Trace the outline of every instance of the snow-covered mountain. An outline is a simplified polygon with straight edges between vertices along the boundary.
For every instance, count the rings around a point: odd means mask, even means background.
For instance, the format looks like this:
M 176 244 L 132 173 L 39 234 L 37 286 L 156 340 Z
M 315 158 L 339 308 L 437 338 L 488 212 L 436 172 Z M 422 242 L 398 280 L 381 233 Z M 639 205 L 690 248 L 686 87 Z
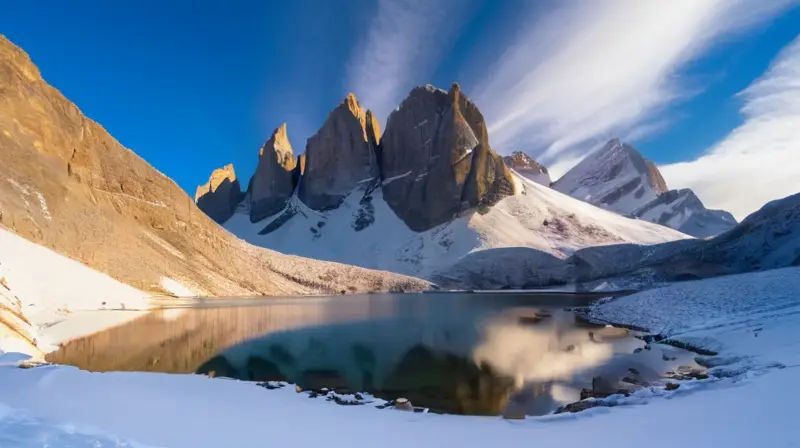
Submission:
M 670 190 L 660 195 L 654 200 L 631 213 L 638 218 L 670 227 L 699 238 L 711 237 L 722 233 L 734 227 L 737 223 L 736 219 L 728 212 L 721 210 L 715 210 L 707 209 L 691 189 L 683 189 L 679 190 Z
M 630 219 L 571 198 L 513 173 L 517 194 L 503 198 L 495 205 L 482 212 L 475 209 L 467 211 L 451 221 L 422 232 L 415 232 L 396 216 L 385 202 L 380 188 L 365 188 L 352 192 L 338 208 L 322 212 L 314 211 L 294 197 L 290 206 L 283 212 L 260 222 L 251 223 L 248 214 L 239 212 L 224 224 L 224 228 L 251 243 L 286 253 L 425 277 L 453 264 L 474 250 L 505 247 L 531 247 L 563 259 L 577 249 L 590 246 L 625 242 L 650 244 L 689 237 L 676 231 L 643 221 Z
M 645 158 L 633 147 L 616 139 L 612 139 L 601 148 L 588 156 L 565 174 L 552 185 L 555 190 L 592 204 L 627 215 L 649 203 L 668 190 L 666 183 L 654 164 Z
M 612 279 L 630 284 L 647 284 L 672 281 L 688 280 L 793 266 L 800 266 L 800 193 L 780 200 L 772 201 L 746 218 L 734 228 L 710 239 L 697 239 L 672 242 L 650 246 L 620 245 L 587 248 L 578 251 L 567 260 L 572 269 L 570 276 L 574 281 L 588 283 Z
M 369 111 L 365 112 L 352 94 L 333 110 L 319 132 L 308 140 L 304 169 L 296 181 L 295 191 L 282 210 L 264 219 L 254 215 L 250 191 L 224 227 L 247 242 L 286 253 L 431 278 L 473 251 L 486 248 L 529 247 L 563 260 L 577 249 L 597 245 L 621 243 L 656 243 L 688 238 L 682 233 L 640 220 L 630 219 L 559 193 L 509 168 L 488 144 L 488 136 L 481 112 L 455 85 L 448 92 L 429 85 L 413 89 L 406 100 L 390 115 L 384 136 Z M 259 154 L 260 161 L 275 159 L 266 144 Z M 270 184 L 257 172 L 250 184 Z M 529 170 L 540 165 L 533 163 L 510 164 Z M 271 196 L 286 202 L 286 188 Z M 291 148 L 283 126 L 282 148 Z M 294 155 L 281 155 L 288 161 Z M 526 162 L 517 154 L 517 162 Z
M 669 190 L 661 174 L 655 164 L 645 158 L 632 146 L 617 139 L 612 139 L 601 148 L 588 156 L 551 186 L 556 190 L 600 207 L 625 215 L 664 225 L 696 237 L 704 238 L 716 235 L 729 229 L 736 225 L 736 220 L 729 212 L 706 209 L 698 197 L 689 189 Z
M 552 181 L 547 168 L 542 165 L 525 153 L 520 151 L 515 151 L 509 156 L 502 157 L 507 166 L 526 178 L 544 186 L 550 186 Z

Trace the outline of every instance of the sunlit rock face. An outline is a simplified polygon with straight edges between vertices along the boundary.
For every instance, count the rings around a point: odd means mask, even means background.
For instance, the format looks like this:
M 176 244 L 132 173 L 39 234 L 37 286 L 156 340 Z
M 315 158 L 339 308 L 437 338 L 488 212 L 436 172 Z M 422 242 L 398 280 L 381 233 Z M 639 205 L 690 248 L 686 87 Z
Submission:
M 256 222 L 282 211 L 286 206 L 293 194 L 298 180 L 296 173 L 297 162 L 287 135 L 287 130 L 285 122 L 273 132 L 271 136 L 259 151 L 259 162 L 251 181 L 249 194 L 250 202 L 250 222 Z
M 221 224 L 228 220 L 232 216 L 243 196 L 240 184 L 237 178 L 232 164 L 228 164 L 222 168 L 216 169 L 212 172 L 208 182 L 204 185 L 198 186 L 195 195 L 195 202 L 199 208 L 215 221 Z
M 319 211 L 337 208 L 348 194 L 360 187 L 366 187 L 379 178 L 377 158 L 380 131 L 378 125 L 371 112 L 363 109 L 353 94 L 349 94 L 342 103 L 330 113 L 322 127 L 307 141 L 302 178 L 299 188 L 299 199 L 310 208 Z

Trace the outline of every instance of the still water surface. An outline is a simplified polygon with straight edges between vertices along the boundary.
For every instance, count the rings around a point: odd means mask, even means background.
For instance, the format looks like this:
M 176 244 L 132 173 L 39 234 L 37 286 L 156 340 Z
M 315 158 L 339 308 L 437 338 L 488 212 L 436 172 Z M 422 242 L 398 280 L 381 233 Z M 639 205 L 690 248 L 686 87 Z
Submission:
M 287 381 L 312 390 L 324 388 L 353 392 L 369 392 L 384 399 L 408 398 L 415 405 L 452 413 L 490 415 L 502 413 L 510 401 L 523 404 L 528 415 L 545 414 L 566 401 L 577 401 L 579 391 L 599 372 L 625 371 L 630 362 L 623 359 L 643 344 L 623 330 L 593 326 L 579 320 L 563 307 L 588 303 L 592 295 L 536 294 L 486 294 L 396 294 L 308 298 L 208 301 L 189 307 L 159 310 L 112 329 L 69 342 L 48 357 L 51 362 L 74 365 L 90 371 L 138 371 L 180 373 L 200 373 L 252 381 Z

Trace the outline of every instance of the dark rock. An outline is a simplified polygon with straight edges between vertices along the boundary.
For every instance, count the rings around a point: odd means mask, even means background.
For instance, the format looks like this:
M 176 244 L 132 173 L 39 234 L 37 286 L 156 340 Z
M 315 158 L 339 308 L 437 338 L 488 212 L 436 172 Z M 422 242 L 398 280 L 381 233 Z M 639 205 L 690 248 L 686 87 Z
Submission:
M 301 372 L 300 379 L 296 382 L 301 388 L 308 390 L 319 391 L 326 388 L 338 391 L 345 391 L 349 389 L 347 382 L 338 371 L 322 369 L 312 369 Z
M 573 403 L 563 406 L 559 408 L 554 412 L 556 414 L 567 413 L 575 413 L 583 411 L 589 409 L 597 407 L 612 407 L 616 404 L 600 400 L 584 400 L 577 402 Z
M 236 208 L 243 198 L 240 184 L 237 178 L 232 163 L 213 171 L 207 183 L 197 187 L 195 198 L 195 202 L 200 209 L 216 222 L 221 224 L 227 221 L 233 214 Z
M 666 382 L 665 389 L 668 391 L 670 391 L 678 389 L 680 386 L 679 384 L 675 383 L 668 382 L 667 384 Z
M 286 207 L 295 189 L 294 171 L 297 163 L 287 135 L 285 123 L 273 131 L 270 138 L 261 148 L 259 152 L 259 162 L 250 184 L 250 222 L 256 222 L 280 212 Z
M 240 375 L 239 371 L 235 368 L 232 365 L 224 356 L 219 355 L 210 359 L 197 368 L 196 373 L 200 374 L 204 374 L 210 377 L 222 377 L 238 379 Z
M 660 341 L 660 343 L 668 345 L 695 353 L 699 355 L 708 356 L 715 356 L 719 353 L 699 347 L 687 342 L 674 339 L 667 339 Z
M 489 145 L 484 119 L 474 104 L 460 92 L 459 84 L 454 84 L 449 92 L 429 86 L 414 88 L 400 106 L 390 114 L 381 145 L 381 170 L 384 180 L 382 188 L 384 198 L 393 211 L 414 231 L 424 231 L 449 221 L 461 212 L 480 206 L 491 206 L 505 196 L 514 194 L 514 185 L 510 173 L 502 159 Z
M 245 369 L 246 375 L 246 379 L 252 381 L 266 382 L 271 381 L 286 381 L 287 379 L 283 374 L 277 365 L 273 362 L 263 358 L 255 356 L 251 356 L 248 360 Z
M 285 224 L 293 217 L 296 215 L 297 211 L 294 207 L 287 207 L 281 214 L 276 217 L 265 226 L 262 230 L 257 233 L 260 235 L 265 235 L 275 231 Z
M 364 188 L 379 177 L 377 154 L 380 136 L 380 129 L 371 112 L 362 109 L 352 92 L 338 107 L 331 112 L 320 130 L 307 141 L 304 166 L 299 188 L 299 198 L 310 208 L 321 211 L 337 208 L 346 196 L 358 188 Z

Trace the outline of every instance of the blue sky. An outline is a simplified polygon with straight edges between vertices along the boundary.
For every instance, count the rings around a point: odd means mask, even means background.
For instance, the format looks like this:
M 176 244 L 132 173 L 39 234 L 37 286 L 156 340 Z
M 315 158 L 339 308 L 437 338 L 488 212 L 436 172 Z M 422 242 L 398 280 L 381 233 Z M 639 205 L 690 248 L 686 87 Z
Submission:
M 445 88 L 457 80 L 482 110 L 489 124 L 491 144 L 502 154 L 522 148 L 560 173 L 611 136 L 631 140 L 644 154 L 662 166 L 671 188 L 693 187 L 710 206 L 729 208 L 740 217 L 771 198 L 800 191 L 800 182 L 788 172 L 761 167 L 762 190 L 747 188 L 748 201 L 729 199 L 733 192 L 720 182 L 734 182 L 743 168 L 729 161 L 762 141 L 754 132 L 742 143 L 742 134 L 797 96 L 795 83 L 780 84 L 782 99 L 748 114 L 748 104 L 775 97 L 774 82 L 761 83 L 765 88 L 746 90 L 782 62 L 800 32 L 800 8 L 795 0 L 676 0 L 668 2 L 624 0 L 565 1 L 491 0 L 219 1 L 157 0 L 121 1 L 82 0 L 71 2 L 14 2 L 4 6 L 0 31 L 28 52 L 50 82 L 116 137 L 192 194 L 213 169 L 231 161 L 245 184 L 254 170 L 259 147 L 279 124 L 286 121 L 295 153 L 303 152 L 306 140 L 349 91 L 355 91 L 363 106 L 375 110 L 384 127 L 386 117 L 414 85 L 430 82 Z M 772 142 L 771 160 L 800 154 L 800 131 L 791 132 L 798 110 L 780 114 L 786 135 Z M 800 81 L 800 57 L 789 54 L 789 69 L 780 75 Z M 710 176 L 720 168 L 723 160 L 727 176 Z

